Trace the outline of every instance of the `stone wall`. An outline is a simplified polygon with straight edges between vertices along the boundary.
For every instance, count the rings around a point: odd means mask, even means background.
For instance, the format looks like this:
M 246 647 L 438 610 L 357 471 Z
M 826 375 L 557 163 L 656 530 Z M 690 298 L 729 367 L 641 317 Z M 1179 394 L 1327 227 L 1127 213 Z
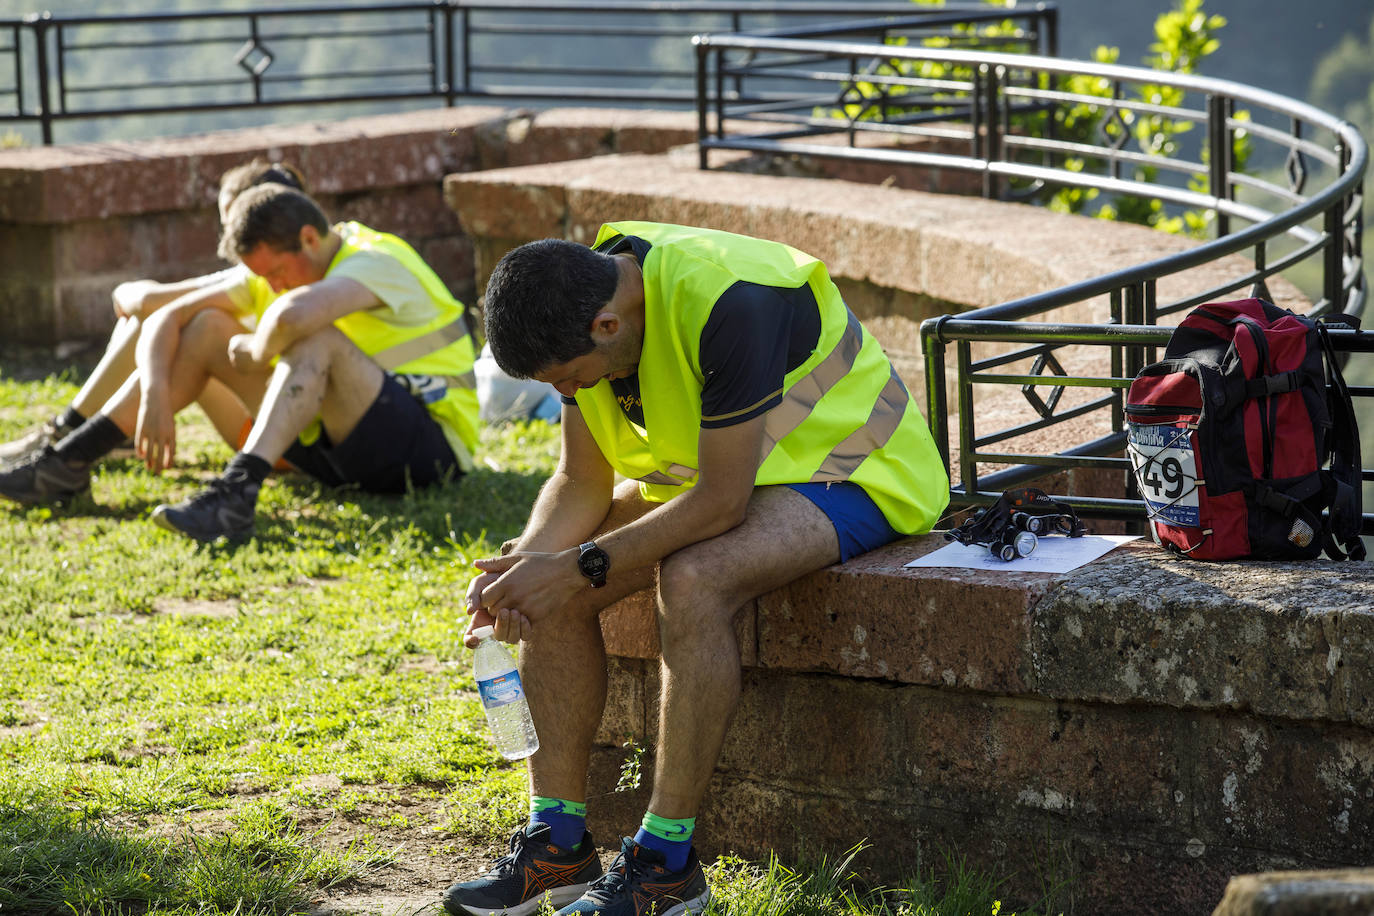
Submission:
M 228 168 L 260 155 L 297 164 L 331 219 L 355 219 L 407 238 L 464 302 L 475 298 L 472 243 L 452 210 L 442 200 L 441 182 L 445 174 L 623 152 L 654 152 L 695 139 L 695 116 L 677 113 L 566 109 L 535 114 L 527 111 L 464 107 L 340 121 L 242 130 L 177 139 L 0 150 L 0 320 L 6 327 L 6 342 L 45 345 L 92 343 L 105 337 L 113 325 L 109 293 L 119 281 L 139 277 L 170 281 L 223 268 L 215 253 L 218 225 L 215 207 L 218 177 Z
M 1365 682 L 1374 645 L 1374 565 L 1362 564 L 1203 564 L 1180 561 L 1141 541 L 1067 576 L 906 569 L 902 564 L 942 544 L 935 535 L 903 541 L 764 595 L 745 609 L 738 628 L 745 668 L 743 699 L 698 825 L 706 853 L 839 852 L 866 838 L 872 845 L 858 860 L 881 880 L 899 881 L 918 866 L 938 865 L 946 848 L 1001 877 L 1008 899 L 1034 902 L 1047 882 L 1065 881 L 1053 904 L 1074 913 L 1202 914 L 1218 906 L 1231 875 L 1266 870 L 1365 864 L 1374 856 L 1374 738 Z M 552 235 L 589 242 L 601 221 L 630 217 L 707 226 L 780 239 L 822 258 L 915 392 L 923 378 L 915 331 L 923 317 L 1072 283 L 1193 244 L 1154 232 L 988 201 L 802 177 L 697 170 L 689 151 L 449 175 L 445 195 L 473 236 L 479 284 L 502 253 L 523 241 Z M 651 595 L 640 593 L 602 618 L 611 662 L 611 698 L 598 740 L 589 808 L 596 836 L 614 836 L 637 823 L 649 792 L 614 793 L 628 738 L 652 747 L 657 718 L 658 650 Z M 1160 299 L 1215 286 L 1240 263 L 1227 261 L 1161 283 Z M 1099 473 L 1089 485 L 1070 479 L 1062 487 L 1119 496 L 1121 477 Z M 1106 306 L 1090 303 L 1065 317 L 1102 321 Z M 1306 305 L 1291 287 L 1274 283 L 1276 298 L 1299 309 Z M 1021 407 L 1009 402 L 989 409 L 1009 426 Z

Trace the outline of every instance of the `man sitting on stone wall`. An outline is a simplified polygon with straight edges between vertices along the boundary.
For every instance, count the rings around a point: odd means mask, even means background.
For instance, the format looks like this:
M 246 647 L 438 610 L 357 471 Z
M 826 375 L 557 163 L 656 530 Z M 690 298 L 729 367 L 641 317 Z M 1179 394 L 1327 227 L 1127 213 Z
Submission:
M 368 492 L 397 493 L 461 475 L 470 468 L 477 437 L 477 404 L 472 369 L 476 353 L 464 309 L 409 244 L 352 221 L 331 226 L 319 206 L 305 194 L 276 184 L 246 190 L 229 208 L 219 254 L 243 263 L 276 294 L 252 333 L 246 333 L 238 317 L 258 311 L 263 288 L 246 280 L 192 291 L 157 313 L 147 324 L 138 343 L 138 371 L 101 412 L 63 440 L 0 475 L 0 495 L 28 504 L 62 501 L 88 489 L 92 466 L 132 434 L 137 452 L 154 474 L 171 465 L 176 452 L 175 414 L 197 398 L 212 377 L 231 389 L 256 417 L 246 442 L 211 486 L 180 504 L 157 506 L 152 519 L 162 527 L 203 541 L 244 539 L 252 534 L 258 490 L 279 458 L 329 485 L 355 484 Z
M 508 555 L 476 562 L 482 572 L 468 588 L 469 630 L 492 623 L 499 639 L 523 642 L 520 665 L 541 747 L 529 760 L 531 819 L 488 875 L 450 886 L 443 903 L 454 916 L 531 913 L 546 892 L 562 914 L 674 916 L 701 911 L 710 895 L 692 843 L 695 820 L 738 699 L 742 670 L 733 621 L 744 604 L 768 590 L 906 534 L 930 530 L 948 501 L 948 479 L 925 422 L 879 345 L 848 309 L 821 262 L 785 245 L 716 231 L 644 222 L 603 225 L 593 249 L 557 239 L 530 243 L 504 256 L 486 290 L 486 331 L 495 359 L 508 374 L 552 383 L 564 397 L 561 462 L 533 506 L 530 522 Z M 585 819 L 589 752 L 607 698 L 606 656 L 597 615 L 615 600 L 655 586 L 662 657 L 660 713 L 652 799 L 640 828 L 604 876 Z

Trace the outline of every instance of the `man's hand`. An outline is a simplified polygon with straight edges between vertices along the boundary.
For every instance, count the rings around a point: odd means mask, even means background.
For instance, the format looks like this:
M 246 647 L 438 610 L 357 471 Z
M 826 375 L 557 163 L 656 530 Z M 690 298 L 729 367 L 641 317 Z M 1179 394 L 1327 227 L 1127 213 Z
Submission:
M 134 439 L 137 455 L 144 460 L 149 471 L 156 473 L 171 466 L 175 457 L 176 435 L 174 415 L 165 402 L 161 392 L 147 390 L 146 385 L 140 405 Z
M 229 361 L 237 371 L 250 372 L 266 370 L 271 365 L 269 360 L 257 360 L 253 346 L 255 334 L 250 333 L 239 333 L 230 338 L 227 349 Z
M 482 572 L 470 585 L 467 598 L 469 610 L 475 613 L 480 609 L 492 620 L 496 637 L 508 643 L 530 638 L 538 620 L 559 609 L 588 584 L 577 568 L 574 549 L 555 553 L 516 551 L 502 557 L 476 560 L 475 564 Z

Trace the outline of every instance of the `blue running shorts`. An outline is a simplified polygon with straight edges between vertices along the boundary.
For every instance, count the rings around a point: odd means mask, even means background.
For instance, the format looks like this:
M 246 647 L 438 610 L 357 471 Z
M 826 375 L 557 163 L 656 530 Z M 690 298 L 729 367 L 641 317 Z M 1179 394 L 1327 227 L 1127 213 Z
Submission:
M 838 536 L 841 562 L 902 537 L 890 524 L 868 494 L 857 484 L 847 481 L 837 482 L 810 482 L 785 485 L 806 497 L 830 518 Z

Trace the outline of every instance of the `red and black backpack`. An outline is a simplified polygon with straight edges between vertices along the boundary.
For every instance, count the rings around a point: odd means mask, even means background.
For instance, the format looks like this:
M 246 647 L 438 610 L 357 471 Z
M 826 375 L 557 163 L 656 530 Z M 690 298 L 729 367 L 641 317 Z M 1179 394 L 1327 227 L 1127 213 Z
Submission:
M 1356 417 L 1323 323 L 1358 326 L 1357 320 L 1341 314 L 1315 321 L 1256 298 L 1197 307 L 1175 328 L 1161 360 L 1144 368 L 1132 382 L 1127 398 L 1128 451 L 1156 542 L 1177 553 L 1200 559 L 1312 559 L 1325 551 L 1334 559 L 1363 559 L 1360 453 Z

